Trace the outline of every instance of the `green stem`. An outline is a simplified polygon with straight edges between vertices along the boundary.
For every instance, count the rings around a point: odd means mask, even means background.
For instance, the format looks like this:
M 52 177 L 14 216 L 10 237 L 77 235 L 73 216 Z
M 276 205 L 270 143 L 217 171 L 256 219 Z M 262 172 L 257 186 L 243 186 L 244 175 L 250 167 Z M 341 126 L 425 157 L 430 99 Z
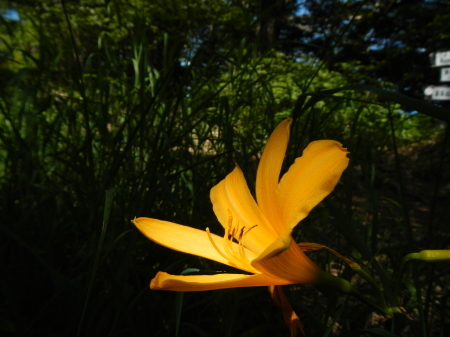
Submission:
M 101 231 L 96 253 L 92 270 L 91 274 L 83 307 L 79 324 L 77 333 L 77 337 L 81 335 L 84 320 L 87 310 L 90 298 L 94 285 L 95 278 L 98 270 L 100 258 L 105 238 L 108 223 L 112 205 L 114 189 L 110 189 L 105 191 L 105 202 L 103 218 L 103 225 Z
M 401 265 L 396 282 L 395 287 L 394 298 L 397 302 L 399 296 L 399 292 L 400 284 L 403 278 L 403 274 L 405 269 L 406 263 L 411 260 L 419 260 L 425 262 L 446 262 L 450 261 L 450 250 L 423 250 L 417 253 L 411 253 L 405 256 L 402 260 Z
M 405 186 L 403 181 L 402 168 L 401 170 L 400 158 L 397 145 L 394 126 L 392 113 L 389 104 L 388 106 L 389 111 L 388 116 L 391 131 L 393 148 L 396 168 L 400 190 L 401 203 L 404 215 L 404 220 L 406 231 L 406 236 L 409 250 L 413 250 L 414 245 L 413 234 L 408 208 L 408 204 L 406 199 Z M 419 277 L 415 266 L 413 264 L 412 272 L 412 276 L 414 281 L 414 285 L 416 290 L 416 299 L 419 304 L 418 308 L 420 320 L 421 332 L 422 337 L 428 337 L 427 324 L 425 318 L 423 307 L 421 291 L 421 286 Z
M 315 247 L 320 246 L 320 247 L 325 249 L 339 258 L 350 266 L 354 272 L 363 278 L 376 289 L 381 300 L 383 307 L 388 307 L 387 304 L 384 293 L 380 286 L 377 283 L 360 265 L 353 261 L 340 254 L 332 249 L 326 246 L 315 244 L 308 243 L 309 246 L 314 245 Z
M 383 307 L 387 308 L 388 307 L 384 294 L 383 290 L 381 288 L 373 278 L 364 270 L 359 266 L 357 267 L 359 268 L 353 268 L 354 272 L 365 279 L 368 283 L 372 285 L 376 290 L 377 291 L 383 306 Z
M 367 305 L 375 310 L 384 314 L 384 315 L 389 317 L 396 313 L 402 313 L 401 309 L 397 307 L 388 307 L 384 302 L 382 307 L 380 306 L 369 298 L 361 294 L 346 280 L 325 272 L 322 272 L 316 284 L 325 286 L 336 290 L 342 293 L 354 296 Z

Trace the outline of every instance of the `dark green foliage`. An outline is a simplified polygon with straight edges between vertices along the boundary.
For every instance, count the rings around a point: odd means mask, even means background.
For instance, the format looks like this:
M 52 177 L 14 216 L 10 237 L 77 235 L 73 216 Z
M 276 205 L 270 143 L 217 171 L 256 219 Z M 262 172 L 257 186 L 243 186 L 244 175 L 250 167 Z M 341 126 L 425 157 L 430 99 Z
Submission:
M 423 94 L 423 87 L 432 84 L 437 84 L 439 80 L 438 72 L 430 68 L 429 54 L 437 51 L 450 49 L 450 41 L 448 33 L 450 27 L 449 12 L 450 8 L 448 1 L 433 0 L 429 1 L 394 1 L 388 0 L 370 1 L 301 0 L 305 10 L 304 14 L 295 16 L 294 20 L 302 29 L 291 29 L 289 36 L 293 42 L 300 40 L 309 44 L 300 46 L 301 50 L 311 52 L 327 62 L 332 69 L 342 72 L 352 83 L 375 84 L 384 81 L 395 83 L 397 90 L 410 96 L 421 98 Z

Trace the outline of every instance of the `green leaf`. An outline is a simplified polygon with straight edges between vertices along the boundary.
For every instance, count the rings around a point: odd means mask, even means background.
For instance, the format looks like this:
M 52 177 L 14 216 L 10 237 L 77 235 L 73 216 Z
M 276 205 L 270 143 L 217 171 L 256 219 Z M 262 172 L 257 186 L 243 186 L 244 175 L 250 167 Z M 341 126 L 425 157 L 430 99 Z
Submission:
M 351 90 L 356 90 L 369 91 L 378 94 L 378 95 L 387 99 L 390 101 L 400 104 L 405 107 L 419 112 L 440 120 L 448 122 L 450 121 L 450 111 L 446 109 L 436 106 L 427 102 L 410 97 L 394 92 L 389 91 L 379 88 L 368 85 L 358 84 L 360 85 L 354 85 L 346 86 L 330 90 L 325 90 L 315 94 L 313 93 L 307 95 L 311 96 L 332 95 L 328 97 L 332 97 L 335 93 L 342 91 Z

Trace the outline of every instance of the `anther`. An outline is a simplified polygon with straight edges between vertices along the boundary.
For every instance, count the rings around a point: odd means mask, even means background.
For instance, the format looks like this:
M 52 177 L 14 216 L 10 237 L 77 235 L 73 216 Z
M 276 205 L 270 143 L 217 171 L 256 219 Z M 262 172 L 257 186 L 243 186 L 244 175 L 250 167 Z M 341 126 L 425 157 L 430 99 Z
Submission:
M 259 225 L 255 225 L 251 227 L 244 233 L 246 234 L 252 229 L 258 226 Z
M 241 238 L 242 240 L 244 234 L 245 226 L 242 228 L 241 228 L 239 236 L 239 241 L 241 241 Z

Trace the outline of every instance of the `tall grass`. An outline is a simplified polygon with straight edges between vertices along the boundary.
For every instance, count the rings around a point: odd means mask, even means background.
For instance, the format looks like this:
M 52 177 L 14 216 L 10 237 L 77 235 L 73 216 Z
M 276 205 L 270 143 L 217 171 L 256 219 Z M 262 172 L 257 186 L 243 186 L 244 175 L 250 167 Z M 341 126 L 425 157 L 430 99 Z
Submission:
M 45 17 L 27 18 L 3 39 L 11 42 L 28 34 L 39 36 L 36 54 L 10 44 L 9 74 L 0 93 L 0 175 L 2 192 L 0 197 L 2 273 L 0 279 L 2 293 L 0 331 L 11 336 L 61 335 L 98 336 L 275 336 L 288 334 L 280 312 L 263 288 L 179 294 L 149 290 L 148 283 L 159 269 L 178 275 L 187 268 L 197 268 L 205 272 L 228 270 L 226 266 L 171 251 L 146 240 L 129 222 L 136 216 L 148 216 L 220 233 L 220 227 L 212 211 L 208 191 L 238 164 L 242 168 L 253 191 L 256 169 L 266 138 L 281 119 L 292 115 L 294 122 L 285 170 L 311 140 L 327 138 L 343 142 L 351 153 L 351 164 L 333 195 L 311 213 L 295 234 L 297 241 L 321 242 L 366 266 L 393 300 L 394 282 L 401 258 L 407 253 L 427 248 L 449 248 L 449 231 L 446 226 L 448 191 L 447 137 L 432 118 L 448 119 L 447 111 L 375 88 L 348 85 L 338 74 L 321 69 L 313 79 L 304 76 L 317 68 L 305 57 L 301 64 L 276 53 L 260 55 L 254 45 L 244 40 L 229 50 L 213 52 L 206 45 L 189 46 L 190 55 L 170 33 L 158 36 L 158 57 L 153 42 L 145 32 L 148 23 L 138 12 L 130 23 L 139 28 L 127 41 L 126 54 L 120 52 L 122 46 L 108 34 L 108 29 L 100 29 L 97 46 L 84 56 L 77 49 L 83 43 L 82 34 L 73 25 L 70 6 L 60 24 L 67 45 L 57 47 L 48 34 Z M 415 263 L 407 272 L 401 285 L 403 305 L 412 321 L 400 315 L 386 322 L 362 304 L 322 289 L 303 286 L 288 287 L 289 296 L 311 336 L 323 336 L 415 334 L 423 336 L 445 335 L 448 330 L 448 265 L 427 266 Z M 365 283 L 331 256 L 319 252 L 309 255 L 324 268 L 351 280 L 370 295 L 377 297 Z M 409 117 L 384 99 L 417 108 L 422 114 Z M 119 6 L 110 14 L 119 21 Z M 69 57 L 73 67 L 67 67 Z

